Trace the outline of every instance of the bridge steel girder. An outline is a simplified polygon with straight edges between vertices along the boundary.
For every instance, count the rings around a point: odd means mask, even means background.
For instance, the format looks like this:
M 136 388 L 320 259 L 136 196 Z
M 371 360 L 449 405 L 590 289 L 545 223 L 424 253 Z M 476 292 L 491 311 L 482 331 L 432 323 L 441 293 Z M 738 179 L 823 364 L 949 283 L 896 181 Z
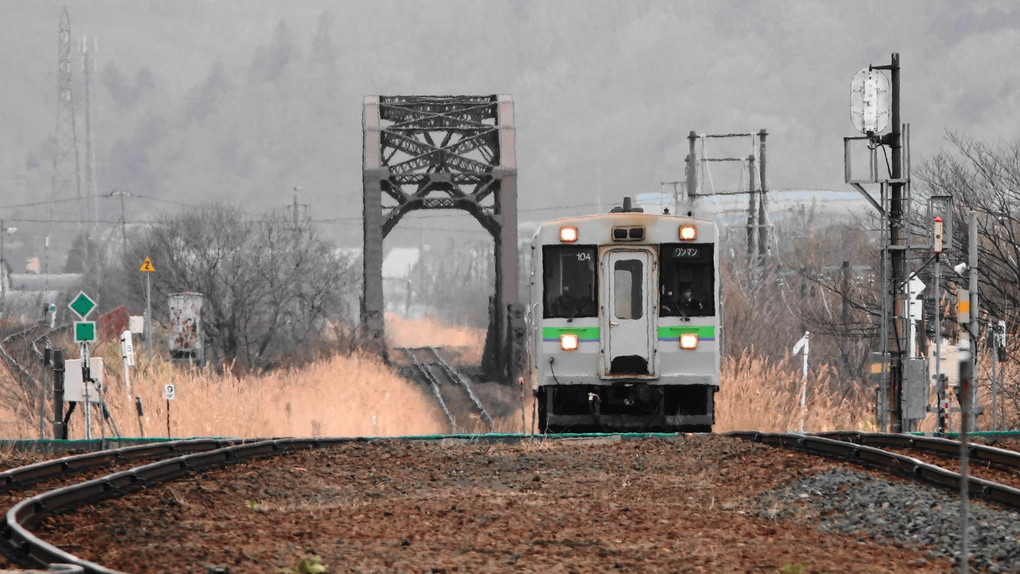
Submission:
M 363 232 L 363 292 L 361 304 L 361 324 L 375 349 L 385 357 L 382 278 L 383 240 L 408 211 L 457 208 L 468 212 L 493 237 L 495 262 L 494 311 L 491 315 L 482 364 L 487 372 L 498 379 L 511 375 L 509 368 L 508 305 L 518 302 L 517 174 L 512 96 L 506 95 L 481 96 L 366 96 L 363 105 Z

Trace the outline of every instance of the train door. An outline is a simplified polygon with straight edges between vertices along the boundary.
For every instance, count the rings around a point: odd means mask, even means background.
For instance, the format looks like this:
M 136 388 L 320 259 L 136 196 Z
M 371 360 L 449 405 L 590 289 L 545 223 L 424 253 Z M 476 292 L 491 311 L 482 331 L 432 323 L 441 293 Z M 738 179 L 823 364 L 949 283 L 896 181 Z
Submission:
M 655 317 L 653 303 L 655 293 L 653 277 L 654 267 L 654 257 L 651 252 L 642 250 L 607 250 L 603 256 L 602 267 L 604 292 L 603 333 L 601 340 L 603 358 L 603 376 L 637 376 L 650 377 L 656 375 L 654 363 L 654 339 Z

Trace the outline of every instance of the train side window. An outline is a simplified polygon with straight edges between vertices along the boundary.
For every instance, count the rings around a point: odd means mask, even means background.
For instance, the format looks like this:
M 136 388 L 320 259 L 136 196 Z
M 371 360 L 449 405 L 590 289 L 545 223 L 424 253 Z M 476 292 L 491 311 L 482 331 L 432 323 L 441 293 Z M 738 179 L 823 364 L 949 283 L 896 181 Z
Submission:
M 614 303 L 614 316 L 620 319 L 641 319 L 643 315 L 643 291 L 642 287 L 643 267 L 641 260 L 622 260 L 615 263 L 613 277 Z
M 543 318 L 559 318 L 598 317 L 596 250 L 596 246 L 572 245 L 552 245 L 543 247 Z
M 677 243 L 660 245 L 659 288 L 660 317 L 694 317 L 715 315 L 715 293 L 714 244 L 684 244 Z

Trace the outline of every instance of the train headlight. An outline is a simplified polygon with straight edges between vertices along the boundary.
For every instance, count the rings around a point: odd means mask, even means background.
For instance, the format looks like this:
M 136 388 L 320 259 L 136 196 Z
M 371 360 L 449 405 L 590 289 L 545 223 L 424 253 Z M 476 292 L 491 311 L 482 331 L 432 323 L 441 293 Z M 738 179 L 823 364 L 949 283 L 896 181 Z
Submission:
M 680 335 L 679 340 L 681 349 L 692 350 L 697 348 L 698 342 L 698 335 L 694 333 L 685 333 Z
M 578 238 L 578 231 L 576 227 L 561 227 L 559 231 L 560 241 L 568 243 L 576 242 Z
M 694 226 L 684 225 L 679 228 L 679 239 L 686 241 L 694 241 L 697 237 L 697 228 Z
M 579 340 L 577 334 L 563 334 L 560 338 L 561 349 L 565 351 L 572 351 L 577 349 Z

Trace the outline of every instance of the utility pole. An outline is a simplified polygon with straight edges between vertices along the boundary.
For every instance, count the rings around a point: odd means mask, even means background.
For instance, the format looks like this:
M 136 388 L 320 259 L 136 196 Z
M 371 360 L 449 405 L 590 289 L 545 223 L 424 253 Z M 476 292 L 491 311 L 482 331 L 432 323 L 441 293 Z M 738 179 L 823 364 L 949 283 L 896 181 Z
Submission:
M 681 181 L 660 181 L 660 197 L 662 194 L 662 190 L 665 185 L 671 185 L 673 188 L 673 215 L 682 215 L 681 210 L 681 195 L 678 187 L 685 183 Z
M 889 243 L 886 247 L 890 263 L 890 278 L 885 287 L 892 298 L 891 312 L 892 316 L 888 322 L 889 360 L 889 383 L 886 389 L 887 414 L 890 433 L 904 432 L 902 416 L 903 360 L 906 351 L 905 338 L 906 323 L 903 316 L 904 300 L 902 290 L 898 287 L 904 282 L 906 246 L 903 224 L 904 206 L 904 186 L 902 150 L 902 134 L 900 108 L 900 65 L 898 53 L 892 53 L 889 66 L 871 66 L 871 70 L 891 70 L 891 131 L 880 139 L 881 143 L 889 146 L 891 151 L 890 180 L 889 229 Z
M 937 411 L 936 431 L 938 435 L 943 436 L 948 431 L 947 420 L 949 415 L 948 392 L 941 373 L 942 351 L 941 296 L 941 255 L 943 250 L 944 234 L 944 222 L 940 216 L 936 216 L 934 220 L 934 267 L 933 272 L 934 280 L 933 289 L 936 311 L 934 315 L 935 329 L 935 373 L 934 378 L 936 386 L 937 400 Z
M 0 219 L 0 266 L 3 266 L 0 270 L 0 280 L 2 280 L 2 284 L 0 284 L 0 315 L 6 318 L 6 293 L 10 285 L 10 277 L 8 272 L 8 268 L 5 256 L 5 236 L 10 232 L 16 231 L 16 228 L 7 228 L 3 219 Z
M 882 215 L 883 231 L 881 254 L 883 280 L 881 343 L 882 364 L 888 366 L 887 377 L 883 376 L 879 384 L 878 411 L 882 430 L 897 433 L 909 430 L 910 421 L 904 422 L 904 360 L 907 354 L 906 343 L 907 310 L 903 290 L 906 274 L 906 253 L 910 248 L 903 221 L 909 198 L 909 175 L 904 172 L 904 143 L 907 139 L 900 113 L 900 62 L 898 53 L 892 53 L 890 65 L 872 65 L 856 74 L 851 83 L 851 119 L 855 127 L 864 137 L 844 138 L 844 157 L 845 181 L 854 187 Z M 862 179 L 853 173 L 849 143 L 853 140 L 866 140 L 870 154 L 870 168 L 866 178 Z M 886 145 L 891 149 L 888 177 L 880 177 L 877 168 L 876 149 Z M 881 203 L 875 200 L 863 187 L 862 183 L 880 183 Z M 889 78 L 877 70 L 889 70 Z M 888 134 L 880 136 L 887 126 L 891 128 Z
M 123 253 L 127 254 L 126 227 L 125 204 L 124 197 L 126 195 L 130 196 L 130 193 L 117 189 L 113 189 L 108 195 L 109 197 L 118 196 L 120 197 L 121 214 L 122 234 Z
M 766 142 L 767 132 L 764 128 L 758 132 L 759 140 L 759 169 L 760 173 L 759 182 L 758 230 L 758 248 L 759 262 L 764 264 L 768 251 L 768 244 L 767 199 L 766 160 Z M 751 190 L 753 191 L 754 187 L 752 182 Z
M 766 165 L 765 156 L 767 131 L 761 128 L 760 132 L 698 135 L 694 130 L 689 133 L 689 153 L 686 159 L 687 196 L 690 200 L 699 195 L 735 195 L 747 193 L 749 196 L 746 228 L 747 242 L 747 256 L 750 267 L 763 264 L 768 250 L 768 226 L 766 192 Z M 714 186 L 707 192 L 699 191 L 699 170 L 703 167 L 707 170 L 707 165 L 713 162 L 747 162 L 748 188 L 735 191 L 715 191 Z M 752 145 L 752 153 L 746 157 L 709 157 L 704 147 L 704 141 L 708 139 L 731 139 L 733 138 L 750 138 Z M 696 145 L 699 140 L 703 143 L 701 158 L 697 152 Z
M 977 343 L 979 338 L 980 326 L 979 284 L 978 265 L 978 233 L 977 212 L 972 210 L 967 212 L 968 230 L 968 271 L 969 287 L 970 319 L 966 327 L 971 342 L 970 363 L 970 370 L 973 375 L 973 383 L 968 390 L 967 396 L 960 398 L 966 400 L 968 409 L 970 409 L 970 418 L 968 431 L 974 431 L 976 427 L 976 410 L 974 389 L 977 385 L 977 356 L 978 352 Z
M 755 158 L 753 154 L 748 156 L 748 173 L 749 181 L 748 194 L 749 200 L 747 218 L 747 256 L 749 268 L 756 264 L 756 252 L 755 243 L 757 235 L 757 227 L 758 223 L 756 211 L 757 210 L 756 199 L 754 194 L 756 186 L 755 167 Z
M 302 207 L 306 218 L 309 208 L 308 204 L 303 204 L 299 203 L 299 192 L 303 189 L 299 186 L 295 186 L 293 189 L 293 200 L 292 205 L 287 207 L 291 212 L 294 239 L 299 238 L 301 233 Z

